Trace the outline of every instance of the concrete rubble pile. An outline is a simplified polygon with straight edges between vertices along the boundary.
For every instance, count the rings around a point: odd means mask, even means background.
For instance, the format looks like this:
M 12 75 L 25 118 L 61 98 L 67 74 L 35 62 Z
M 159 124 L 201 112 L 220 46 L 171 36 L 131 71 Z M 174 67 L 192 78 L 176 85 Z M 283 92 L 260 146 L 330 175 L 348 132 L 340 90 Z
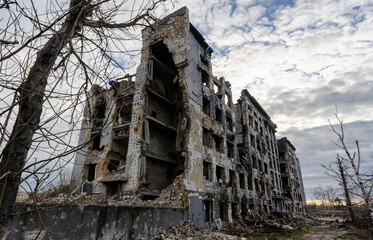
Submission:
M 297 230 L 299 225 L 319 225 L 318 221 L 314 219 L 303 217 L 295 217 L 290 214 L 279 213 L 275 213 L 253 217 L 247 217 L 242 219 L 236 220 L 226 228 L 221 230 L 213 229 L 203 229 L 194 224 L 184 224 L 173 227 L 168 230 L 163 232 L 158 236 L 152 239 L 161 240 L 184 239 L 245 239 L 248 237 L 258 237 L 264 234 L 274 235 L 281 231 L 290 231 Z
M 162 232 L 159 236 L 155 237 L 154 240 L 172 240 L 176 239 L 197 240 L 213 240 L 217 239 L 234 240 L 239 240 L 242 238 L 237 236 L 236 236 L 225 233 L 224 232 L 212 231 L 208 229 L 203 229 L 198 227 L 194 224 L 181 224 L 179 225 L 171 228 L 167 231 Z
M 170 207 L 175 208 L 185 208 L 188 204 L 188 197 L 183 187 L 182 178 L 181 176 L 177 176 L 171 185 L 164 189 L 156 199 L 146 200 L 144 199 L 142 194 L 140 193 L 130 196 L 113 196 L 107 199 L 103 199 L 98 196 L 93 195 L 69 194 L 63 193 L 61 188 L 55 188 L 36 194 L 36 201 L 42 203 L 64 203 L 87 204 L 102 204 L 115 205 L 138 206 Z M 29 200 L 34 199 L 30 195 Z

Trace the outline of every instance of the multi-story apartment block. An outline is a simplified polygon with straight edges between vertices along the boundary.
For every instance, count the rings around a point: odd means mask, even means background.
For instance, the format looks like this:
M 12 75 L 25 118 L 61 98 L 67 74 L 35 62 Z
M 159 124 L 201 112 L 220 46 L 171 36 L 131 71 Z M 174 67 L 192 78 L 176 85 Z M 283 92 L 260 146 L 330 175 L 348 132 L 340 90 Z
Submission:
M 306 212 L 305 206 L 306 202 L 304 189 L 301 171 L 300 164 L 299 160 L 296 155 L 296 149 L 290 141 L 285 137 L 278 140 L 279 156 L 280 160 L 281 178 L 282 183 L 284 192 L 285 200 L 285 209 L 289 211 Z
M 103 197 L 114 197 L 121 199 L 136 194 L 146 201 L 167 196 L 171 200 L 181 195 L 182 206 L 188 209 L 189 220 L 202 226 L 214 223 L 216 219 L 226 222 L 250 214 L 254 216 L 263 212 L 284 210 L 278 153 L 275 137 L 275 125 L 256 100 L 245 89 L 237 105 L 233 105 L 231 84 L 223 78 L 213 77 L 211 59 L 212 50 L 203 37 L 189 21 L 188 9 L 183 8 L 163 19 L 160 24 L 142 30 L 143 44 L 140 63 L 134 81 L 132 76 L 127 76 L 119 81 L 111 82 L 108 89 L 94 85 L 88 100 L 79 140 L 81 144 L 88 142 L 85 148 L 78 153 L 73 171 L 73 180 L 82 185 L 83 191 L 92 192 Z
M 280 174 L 278 152 L 275 134 L 277 126 L 272 122 L 269 116 L 257 101 L 247 90 L 243 90 L 240 99 L 236 105 L 237 127 L 236 135 L 238 136 L 237 145 L 239 153 L 239 159 L 246 171 L 249 189 L 252 197 L 252 203 L 256 212 L 281 211 L 282 208 L 283 198 Z

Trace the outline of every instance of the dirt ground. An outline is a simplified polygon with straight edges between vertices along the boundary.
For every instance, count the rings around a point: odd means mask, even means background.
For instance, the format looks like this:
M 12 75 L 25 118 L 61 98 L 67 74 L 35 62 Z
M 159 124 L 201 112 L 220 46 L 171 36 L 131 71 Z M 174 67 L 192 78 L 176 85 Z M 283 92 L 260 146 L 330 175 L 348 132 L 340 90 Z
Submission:
M 345 229 L 343 228 L 339 228 L 335 226 L 331 225 L 323 225 L 319 226 L 314 226 L 304 233 L 298 236 L 289 239 L 298 240 L 351 240 L 367 240 L 370 238 L 367 236 L 356 236 L 355 233 L 350 230 Z

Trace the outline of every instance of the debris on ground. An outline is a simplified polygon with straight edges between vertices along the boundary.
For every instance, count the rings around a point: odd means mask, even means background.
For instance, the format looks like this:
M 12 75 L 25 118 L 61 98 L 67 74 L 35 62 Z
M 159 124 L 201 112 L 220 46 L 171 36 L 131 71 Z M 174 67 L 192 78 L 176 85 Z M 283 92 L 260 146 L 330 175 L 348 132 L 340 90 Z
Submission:
M 18 197 L 18 202 L 27 202 L 50 203 L 88 204 L 92 205 L 99 204 L 115 205 L 120 206 L 144 206 L 178 208 L 184 208 L 188 206 L 188 197 L 181 176 L 177 176 L 171 185 L 164 189 L 152 199 L 148 199 L 144 192 L 151 192 L 145 188 L 133 195 L 128 195 L 122 196 L 114 195 L 106 199 L 104 199 L 97 194 L 81 194 L 78 186 L 72 194 L 67 194 L 64 188 L 52 188 L 48 190 L 34 194 L 32 193 L 24 193 Z
M 177 239 L 194 240 L 213 240 L 217 239 L 232 240 L 241 240 L 242 238 L 238 236 L 231 235 L 224 232 L 214 231 L 213 231 L 209 229 L 203 229 L 198 227 L 194 224 L 182 224 L 175 226 L 166 231 L 161 232 L 157 237 L 151 238 L 154 240 L 173 240 Z

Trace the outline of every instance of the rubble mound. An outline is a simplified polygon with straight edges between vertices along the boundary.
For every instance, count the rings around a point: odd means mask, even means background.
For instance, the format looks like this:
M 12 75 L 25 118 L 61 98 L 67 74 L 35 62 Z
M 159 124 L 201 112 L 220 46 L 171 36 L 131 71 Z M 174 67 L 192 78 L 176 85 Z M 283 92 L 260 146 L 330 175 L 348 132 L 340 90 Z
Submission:
M 152 238 L 154 240 L 174 240 L 178 239 L 191 240 L 213 240 L 217 239 L 234 240 L 240 240 L 241 238 L 237 236 L 232 235 L 222 232 L 217 231 L 213 231 L 209 229 L 203 229 L 198 227 L 194 224 L 182 224 L 175 226 L 166 231 L 164 231 L 156 237 Z
M 159 195 L 153 199 L 147 199 L 141 191 L 133 195 L 125 195 L 123 196 L 115 195 L 105 199 L 98 195 L 92 194 L 83 195 L 78 193 L 69 194 L 63 188 L 53 188 L 43 192 L 37 193 L 34 198 L 32 193 L 25 193 L 22 200 L 19 202 L 31 202 L 50 203 L 73 204 L 88 204 L 93 205 L 97 204 L 99 205 L 104 204 L 122 206 L 144 206 L 178 208 L 184 208 L 188 206 L 188 196 L 183 183 L 181 176 L 177 176 L 171 185 L 161 191 Z

